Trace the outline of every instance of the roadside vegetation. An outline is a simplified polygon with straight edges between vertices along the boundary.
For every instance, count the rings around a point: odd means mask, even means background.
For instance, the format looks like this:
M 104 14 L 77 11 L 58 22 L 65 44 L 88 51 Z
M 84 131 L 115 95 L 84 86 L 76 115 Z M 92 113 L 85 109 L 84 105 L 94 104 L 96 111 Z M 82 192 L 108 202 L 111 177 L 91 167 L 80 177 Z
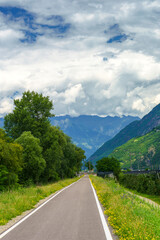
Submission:
M 119 176 L 118 180 L 120 184 L 127 188 L 134 190 L 140 193 L 151 195 L 155 195 L 160 196 L 160 178 L 159 173 L 137 174 L 139 175 L 131 174 L 126 174 L 120 173 Z
M 121 186 L 113 180 L 105 179 L 98 177 L 90 176 L 93 185 L 97 192 L 98 197 L 104 208 L 104 213 L 108 216 L 108 220 L 111 226 L 114 228 L 115 234 L 119 236 L 120 240 L 160 240 L 160 208 L 153 207 L 152 205 L 146 202 L 134 195 L 128 192 L 125 188 Z
M 32 209 L 40 200 L 45 198 L 49 196 L 59 190 L 65 187 L 78 180 L 80 178 L 78 177 L 70 179 L 62 180 L 52 184 L 49 184 L 41 186 L 31 186 L 27 188 L 22 188 L 22 187 L 18 189 L 10 191 L 1 192 L 0 197 L 0 225 L 5 225 L 8 221 L 17 216 L 21 215 L 24 211 Z
M 121 171 L 120 163 L 116 158 L 110 157 L 112 158 L 106 157 L 102 158 L 101 160 L 97 161 L 96 166 L 97 171 L 100 172 L 113 172 L 114 175 L 118 180 L 119 176 L 119 175 Z
M 4 129 L 0 129 L 0 191 L 8 190 L 22 186 L 28 186 L 32 184 L 45 183 L 51 183 L 62 179 L 75 177 L 77 173 L 81 170 L 82 162 L 85 158 L 84 151 L 73 143 L 70 137 L 57 127 L 51 125 L 49 118 L 53 116 L 53 103 L 49 98 L 35 92 L 28 91 L 23 93 L 22 99 L 14 99 L 14 108 L 13 112 L 6 115 L 4 119 Z
M 128 191 L 139 196 L 146 198 L 153 201 L 154 202 L 160 205 L 160 196 L 147 194 L 141 193 L 140 193 L 135 190 L 128 189 Z

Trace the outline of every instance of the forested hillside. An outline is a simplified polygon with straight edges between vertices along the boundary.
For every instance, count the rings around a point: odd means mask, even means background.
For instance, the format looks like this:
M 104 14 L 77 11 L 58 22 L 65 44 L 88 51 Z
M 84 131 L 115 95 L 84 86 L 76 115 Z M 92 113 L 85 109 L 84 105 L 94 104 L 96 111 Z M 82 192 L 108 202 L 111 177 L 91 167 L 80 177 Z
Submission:
M 140 120 L 139 121 L 135 121 L 130 124 L 120 131 L 115 137 L 108 141 L 103 144 L 88 160 L 95 164 L 98 160 L 109 155 L 114 149 L 122 145 L 131 139 L 138 136 L 141 136 L 151 131 L 153 128 L 158 126 L 159 124 L 160 126 L 160 104 L 159 104 L 150 112 L 146 115 Z
M 70 137 L 63 133 L 63 131 L 58 128 L 51 125 L 49 118 L 53 116 L 51 112 L 53 109 L 53 105 L 49 98 L 37 93 L 28 91 L 29 92 L 24 92 L 21 100 L 14 100 L 15 107 L 12 113 L 5 116 L 4 121 L 4 130 L 0 129 L 0 190 L 13 187 L 19 184 L 26 185 L 33 183 L 48 182 L 69 177 L 73 177 L 81 170 L 82 160 L 85 159 L 84 150 L 83 150 L 72 143 Z
M 121 163 L 121 167 L 124 168 L 136 169 L 141 170 L 146 168 L 153 169 L 159 169 L 160 163 L 160 127 L 158 127 L 153 130 L 147 134 L 141 137 L 134 138 L 128 141 L 128 142 L 117 148 L 108 156 L 110 157 L 114 157 L 120 161 Z

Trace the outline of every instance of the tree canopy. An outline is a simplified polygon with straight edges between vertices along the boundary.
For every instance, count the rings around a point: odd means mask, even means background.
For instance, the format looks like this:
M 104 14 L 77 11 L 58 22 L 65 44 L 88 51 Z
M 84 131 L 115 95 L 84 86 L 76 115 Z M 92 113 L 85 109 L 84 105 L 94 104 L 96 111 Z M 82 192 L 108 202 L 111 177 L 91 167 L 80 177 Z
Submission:
M 80 171 L 81 167 L 81 163 L 84 158 L 85 158 L 84 151 L 80 148 L 73 144 L 70 137 L 63 133 L 63 131 L 56 127 L 53 126 L 49 128 L 49 132 L 45 135 L 43 139 L 44 153 L 44 157 L 46 161 L 47 165 L 44 174 L 46 180 L 46 177 L 48 181 L 55 180 L 61 178 L 72 177 L 76 174 L 75 173 Z
M 4 119 L 4 123 L 5 131 L 0 130 L 0 189 L 7 184 L 11 186 L 10 182 L 28 185 L 30 183 L 44 182 L 55 181 L 59 179 L 70 177 L 74 177 L 81 169 L 82 160 L 86 158 L 82 149 L 73 144 L 71 138 L 65 134 L 60 128 L 52 126 L 49 120 L 50 117 L 55 116 L 52 114 L 53 104 L 49 97 L 45 97 L 41 94 L 28 91 L 23 93 L 22 98 L 14 100 L 15 107 L 12 113 L 7 114 Z
M 32 135 L 31 132 L 23 132 L 21 136 L 14 141 L 19 144 L 23 147 L 23 160 L 24 162 L 22 174 L 22 180 L 24 181 L 31 180 L 35 183 L 37 183 L 46 166 L 46 161 L 43 159 L 42 154 L 42 149 L 40 145 L 40 140 Z
M 53 105 L 52 101 L 49 100 L 49 97 L 45 97 L 41 94 L 35 93 L 33 90 L 32 92 L 28 91 L 24 92 L 22 97 L 19 101 L 19 99 L 14 100 L 14 105 L 15 107 L 12 113 L 7 114 L 4 119 L 4 126 L 7 133 L 10 136 L 14 139 L 18 138 L 24 131 L 30 131 L 35 137 L 42 138 L 47 129 L 50 125 L 49 119 L 47 118 L 54 116 L 51 112 L 52 109 L 53 111 Z
M 94 168 L 93 164 L 89 161 L 88 161 L 86 162 L 85 163 L 85 167 L 89 169 L 87 170 L 92 170 Z
M 18 182 L 18 174 L 22 171 L 23 163 L 22 153 L 23 149 L 21 145 L 14 143 L 12 143 L 11 139 L 7 137 L 4 131 L 5 130 L 0 129 L 0 189 L 2 189 L 7 186 L 9 186 L 10 187 Z
M 109 171 L 113 172 L 116 177 L 118 176 L 121 170 L 120 163 L 117 159 L 112 157 L 112 158 L 105 157 L 105 158 L 100 159 L 102 160 L 97 161 L 96 167 L 98 172 L 109 172 Z

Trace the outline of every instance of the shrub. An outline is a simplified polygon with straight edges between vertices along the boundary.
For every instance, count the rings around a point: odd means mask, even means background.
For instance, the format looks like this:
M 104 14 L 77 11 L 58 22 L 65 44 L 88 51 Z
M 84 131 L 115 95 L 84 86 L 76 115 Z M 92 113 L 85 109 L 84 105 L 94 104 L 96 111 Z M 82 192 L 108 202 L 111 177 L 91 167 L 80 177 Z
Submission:
M 125 187 L 131 189 L 135 190 L 139 192 L 148 194 L 153 195 L 160 195 L 160 179 L 157 178 L 156 174 L 138 174 L 140 175 L 125 174 L 121 173 L 119 176 L 119 183 Z

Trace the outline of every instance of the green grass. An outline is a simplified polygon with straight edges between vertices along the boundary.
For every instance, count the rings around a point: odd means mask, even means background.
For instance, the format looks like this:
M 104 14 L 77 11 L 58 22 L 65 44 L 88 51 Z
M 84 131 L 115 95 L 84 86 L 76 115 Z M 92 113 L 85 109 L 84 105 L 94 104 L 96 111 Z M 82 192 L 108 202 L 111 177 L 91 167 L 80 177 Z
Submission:
M 128 191 L 129 191 L 133 193 L 134 194 L 147 198 L 151 200 L 160 205 L 160 196 L 155 195 L 151 195 L 140 193 L 136 191 L 129 189 L 125 188 L 127 192 Z
M 8 191 L 0 193 L 0 225 L 5 225 L 8 221 L 17 216 L 22 214 L 24 211 L 32 209 L 40 200 L 45 198 L 68 185 L 78 180 L 80 178 L 78 177 L 76 178 L 63 180 L 55 183 L 42 186 L 31 187 L 18 189 L 19 190 L 15 190 L 8 192 Z
M 90 176 L 90 177 L 95 188 L 100 201 L 105 209 L 105 213 L 108 217 L 109 224 L 114 228 L 116 234 L 118 235 L 120 240 L 160 240 L 160 209 L 154 207 L 150 204 L 129 193 L 122 187 L 117 183 L 112 180 L 107 180 L 94 176 Z

